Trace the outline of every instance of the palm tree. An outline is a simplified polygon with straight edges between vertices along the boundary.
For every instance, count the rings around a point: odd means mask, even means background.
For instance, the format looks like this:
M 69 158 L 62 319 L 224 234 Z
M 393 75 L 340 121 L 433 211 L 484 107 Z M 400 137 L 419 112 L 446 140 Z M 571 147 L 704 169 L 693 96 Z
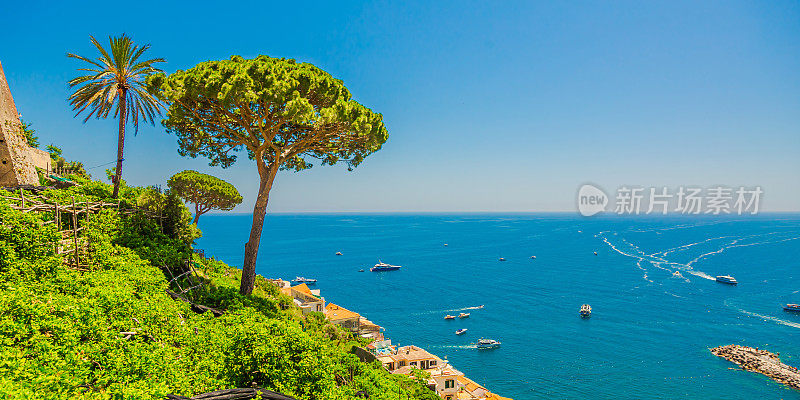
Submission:
M 88 121 L 93 115 L 97 118 L 107 118 L 113 108 L 115 117 L 119 119 L 118 145 L 115 176 L 114 181 L 113 197 L 117 198 L 121 181 L 125 130 L 125 125 L 130 119 L 138 133 L 139 119 L 153 124 L 155 114 L 161 115 L 162 103 L 146 90 L 146 77 L 161 71 L 152 65 L 165 62 L 162 57 L 143 61 L 138 60 L 150 47 L 149 43 L 142 46 L 135 45 L 130 37 L 124 34 L 118 38 L 109 37 L 109 52 L 90 34 L 90 40 L 100 53 L 99 57 L 94 60 L 68 52 L 67 57 L 79 59 L 92 65 L 85 68 L 80 68 L 79 71 L 86 71 L 85 75 L 79 76 L 69 81 L 70 88 L 77 88 L 69 98 L 70 104 L 76 112 L 76 117 L 85 110 L 90 111 L 83 122 Z

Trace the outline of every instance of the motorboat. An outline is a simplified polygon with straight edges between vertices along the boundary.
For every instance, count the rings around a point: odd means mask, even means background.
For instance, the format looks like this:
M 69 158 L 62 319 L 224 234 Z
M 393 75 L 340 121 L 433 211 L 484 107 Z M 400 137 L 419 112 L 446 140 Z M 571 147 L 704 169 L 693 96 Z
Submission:
M 534 255 L 529 258 L 533 259 L 536 259 L 536 256 Z
M 391 271 L 396 270 L 400 270 L 401 266 L 392 265 L 390 264 L 384 263 L 379 260 L 379 263 L 375 264 L 375 266 L 369 269 L 371 270 L 369 271 L 376 272 Z
M 297 276 L 293 281 L 293 282 L 302 283 L 316 283 L 317 281 L 317 279 L 305 278 L 306 277 Z
M 459 318 L 469 318 L 470 314 L 471 313 L 460 313 L 459 316 Z
M 507 260 L 503 257 L 501 257 L 500 256 L 499 261 L 505 261 Z
M 444 246 L 447 247 L 448 245 L 448 243 L 444 243 Z
M 336 252 L 335 255 L 337 256 L 341 256 L 344 254 L 341 252 Z
M 800 304 L 786 304 L 783 309 L 785 310 L 783 311 L 794 312 L 800 312 Z
M 737 285 L 738 283 L 734 277 L 727 275 L 723 276 L 716 276 L 716 282 L 732 285 Z
M 454 320 L 456 317 L 452 315 L 447 315 L 443 318 L 446 320 Z
M 595 250 L 593 253 L 596 257 L 598 254 Z
M 586 318 L 590 317 L 592 312 L 592 307 L 588 304 L 583 304 L 581 307 L 579 312 L 581 317 Z
M 467 332 L 468 329 L 464 328 L 462 329 L 460 329 L 455 332 L 456 335 L 461 335 Z
M 501 342 L 491 339 L 486 339 L 480 338 L 482 339 L 479 339 L 476 345 L 478 349 L 492 349 L 500 347 L 501 343 Z
M 481 305 L 476 308 L 480 309 L 483 309 L 484 307 L 484 305 Z

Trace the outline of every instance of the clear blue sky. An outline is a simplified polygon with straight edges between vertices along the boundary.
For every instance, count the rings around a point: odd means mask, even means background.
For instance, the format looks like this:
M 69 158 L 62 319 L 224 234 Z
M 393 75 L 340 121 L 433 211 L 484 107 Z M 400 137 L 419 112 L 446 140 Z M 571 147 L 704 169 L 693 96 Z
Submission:
M 576 189 L 588 181 L 613 190 L 622 185 L 662 186 L 697 185 L 762 185 L 764 210 L 800 210 L 800 1 L 530 2 L 385 2 L 366 4 L 330 2 L 193 2 L 182 5 L 146 1 L 62 4 L 8 1 L 0 5 L 0 57 L 22 118 L 33 123 L 43 142 L 60 145 L 66 156 L 91 167 L 115 160 L 116 121 L 75 119 L 67 104 L 68 82 L 80 64 L 65 57 L 67 51 L 94 56 L 88 34 L 102 38 L 126 32 L 139 42 L 152 44 L 151 55 L 167 58 L 166 72 L 237 54 L 248 57 L 263 54 L 311 62 L 343 80 L 358 101 L 383 114 L 391 136 L 383 148 L 351 173 L 338 166 L 278 175 L 269 210 L 280 212 L 329 211 L 574 211 Z M 230 180 L 245 196 L 245 203 L 235 211 L 250 212 L 258 180 L 253 164 L 244 157 L 231 169 L 210 168 L 204 159 L 182 159 L 177 153 L 176 141 L 158 125 L 144 127 L 126 142 L 125 178 L 134 185 L 163 184 L 169 176 L 183 169 L 196 169 Z M 102 177 L 104 167 L 89 171 Z

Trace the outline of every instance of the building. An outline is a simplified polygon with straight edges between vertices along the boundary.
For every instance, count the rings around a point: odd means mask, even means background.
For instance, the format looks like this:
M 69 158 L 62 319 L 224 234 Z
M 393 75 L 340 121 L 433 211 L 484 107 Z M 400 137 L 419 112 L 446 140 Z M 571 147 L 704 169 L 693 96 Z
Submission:
M 438 357 L 416 346 L 411 345 L 398 348 L 392 353 L 378 356 L 379 361 L 383 364 L 385 368 L 393 373 L 398 373 L 405 374 L 410 373 L 411 368 L 426 370 L 435 368 L 443 364 L 442 360 Z
M 304 283 L 296 286 L 284 287 L 280 290 L 292 298 L 294 302 L 302 311 L 303 315 L 306 315 L 312 312 L 324 312 L 325 308 L 325 303 L 324 298 L 319 297 L 319 291 L 313 292 L 315 291 L 310 290 L 307 285 Z
M 443 397 L 447 400 L 512 400 L 512 399 L 500 396 L 489 391 L 484 387 L 464 376 L 459 376 L 457 379 L 458 390 L 454 397 L 449 398 Z
M 353 312 L 333 303 L 329 303 L 325 308 L 325 313 L 326 317 L 331 323 L 342 326 L 350 331 L 355 335 L 359 335 L 361 331 L 361 321 L 362 317 L 357 313 Z

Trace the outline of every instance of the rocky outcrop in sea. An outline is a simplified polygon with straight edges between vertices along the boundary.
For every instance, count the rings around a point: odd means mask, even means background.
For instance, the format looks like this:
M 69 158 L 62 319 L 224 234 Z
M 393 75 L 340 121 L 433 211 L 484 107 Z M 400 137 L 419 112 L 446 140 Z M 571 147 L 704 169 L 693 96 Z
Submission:
M 760 373 L 778 382 L 800 391 L 800 372 L 798 372 L 798 368 L 790 366 L 781 362 L 778 354 L 756 348 L 736 345 L 728 345 L 709 349 L 715 355 L 735 363 L 745 370 Z

